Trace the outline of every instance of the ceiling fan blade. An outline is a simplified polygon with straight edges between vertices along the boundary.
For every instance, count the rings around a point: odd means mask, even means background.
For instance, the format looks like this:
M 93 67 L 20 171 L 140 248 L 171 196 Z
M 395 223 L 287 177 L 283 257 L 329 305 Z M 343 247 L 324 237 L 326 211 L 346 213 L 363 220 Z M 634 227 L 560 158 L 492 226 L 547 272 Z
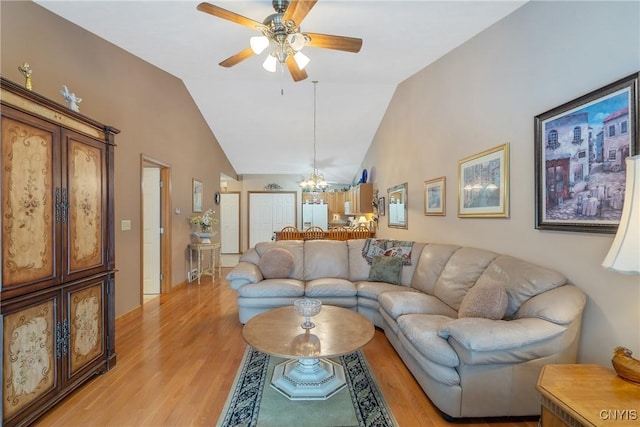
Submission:
M 226 20 L 245 26 L 255 29 L 257 27 L 262 25 L 261 23 L 251 19 L 219 7 L 206 2 L 202 2 L 197 6 L 197 10 L 201 11 Z
M 302 22 L 309 12 L 314 6 L 318 0 L 292 0 L 287 8 L 283 17 L 283 22 L 288 20 L 292 20 L 298 27 Z
M 300 70 L 297 64 L 292 55 L 289 55 L 286 59 L 286 64 L 289 71 L 294 81 L 297 82 L 306 79 L 308 76 L 305 70 Z
M 343 36 L 339 36 L 314 33 L 305 33 L 311 39 L 307 46 L 345 51 L 355 53 L 360 51 L 362 44 L 362 39 Z
M 226 67 L 231 67 L 248 58 L 254 55 L 253 50 L 249 47 L 228 58 L 218 64 L 221 66 Z

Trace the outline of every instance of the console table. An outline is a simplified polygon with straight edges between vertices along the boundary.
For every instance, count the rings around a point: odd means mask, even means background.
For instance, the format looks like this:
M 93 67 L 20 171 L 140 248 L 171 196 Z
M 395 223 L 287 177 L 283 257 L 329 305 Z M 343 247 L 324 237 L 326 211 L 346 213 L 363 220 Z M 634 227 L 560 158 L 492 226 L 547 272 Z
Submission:
M 195 277 L 191 276 L 190 277 L 189 283 L 197 278 L 197 283 L 200 284 L 201 278 L 203 275 L 207 275 L 214 279 L 215 279 L 215 275 L 216 263 L 217 261 L 218 277 L 221 277 L 220 249 L 221 245 L 220 243 L 190 243 L 189 270 L 190 274 L 193 270 L 193 256 L 195 252 L 197 263 L 197 272 Z M 203 259 L 207 251 L 209 256 L 208 264 L 204 266 Z
M 547 365 L 542 368 L 536 388 L 542 395 L 541 427 L 588 426 L 601 426 L 605 425 L 620 426 L 640 426 L 640 385 L 620 378 L 612 369 L 603 366 L 582 364 L 568 364 L 564 365 Z

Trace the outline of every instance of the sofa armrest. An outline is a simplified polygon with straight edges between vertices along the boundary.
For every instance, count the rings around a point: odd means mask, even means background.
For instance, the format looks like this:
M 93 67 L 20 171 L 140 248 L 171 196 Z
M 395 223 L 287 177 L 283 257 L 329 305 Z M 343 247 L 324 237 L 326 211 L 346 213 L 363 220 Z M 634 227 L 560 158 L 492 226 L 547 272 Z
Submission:
M 252 263 L 241 261 L 226 275 L 226 278 L 230 283 L 232 289 L 237 290 L 242 286 L 249 283 L 256 283 L 263 280 L 263 276 L 258 266 Z
M 566 325 L 581 317 L 586 303 L 586 296 L 583 291 L 573 285 L 564 285 L 542 293 L 535 296 L 523 303 L 513 317 L 517 319 L 531 317 L 537 317 L 561 325 Z
M 448 340 L 465 363 L 472 364 L 521 361 L 528 360 L 557 352 L 563 346 L 555 340 L 562 335 L 568 328 L 539 318 L 530 318 L 507 321 L 476 318 L 461 318 L 445 323 L 438 332 L 439 336 Z

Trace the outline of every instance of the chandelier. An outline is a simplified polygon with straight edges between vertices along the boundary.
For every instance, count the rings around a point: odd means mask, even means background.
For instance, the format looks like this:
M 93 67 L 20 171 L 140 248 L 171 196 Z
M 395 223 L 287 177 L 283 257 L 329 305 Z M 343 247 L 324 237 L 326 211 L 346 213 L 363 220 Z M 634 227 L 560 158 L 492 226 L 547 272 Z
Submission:
M 313 123 L 313 169 L 308 177 L 304 177 L 300 185 L 303 189 L 307 189 L 311 191 L 324 190 L 329 186 L 322 173 L 319 172 L 316 165 L 316 117 L 317 99 L 316 90 L 318 81 L 313 81 L 314 87 L 314 100 Z
M 291 56 L 295 61 L 299 70 L 303 70 L 310 62 L 310 58 L 305 55 L 301 52 L 302 48 L 311 40 L 307 34 L 301 33 L 299 27 L 291 20 L 287 20 L 283 23 L 283 15 L 289 3 L 286 1 L 274 1 L 273 4 L 277 13 L 271 15 L 265 19 L 264 23 L 257 28 L 262 34 L 262 36 L 255 36 L 250 38 L 250 46 L 252 51 L 256 54 L 261 54 L 273 41 L 274 47 L 265 60 L 262 65 L 265 70 L 272 72 L 276 71 L 278 63 L 285 64 Z

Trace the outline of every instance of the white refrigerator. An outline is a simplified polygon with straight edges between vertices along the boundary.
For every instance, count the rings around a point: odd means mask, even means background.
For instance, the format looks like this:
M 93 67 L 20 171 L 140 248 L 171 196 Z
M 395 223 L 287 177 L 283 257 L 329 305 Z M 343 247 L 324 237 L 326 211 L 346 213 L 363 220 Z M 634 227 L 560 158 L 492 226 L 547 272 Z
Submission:
M 324 230 L 328 229 L 328 204 L 302 204 L 302 223 L 303 225 L 302 229 L 305 230 L 312 226 L 316 226 L 320 227 Z

